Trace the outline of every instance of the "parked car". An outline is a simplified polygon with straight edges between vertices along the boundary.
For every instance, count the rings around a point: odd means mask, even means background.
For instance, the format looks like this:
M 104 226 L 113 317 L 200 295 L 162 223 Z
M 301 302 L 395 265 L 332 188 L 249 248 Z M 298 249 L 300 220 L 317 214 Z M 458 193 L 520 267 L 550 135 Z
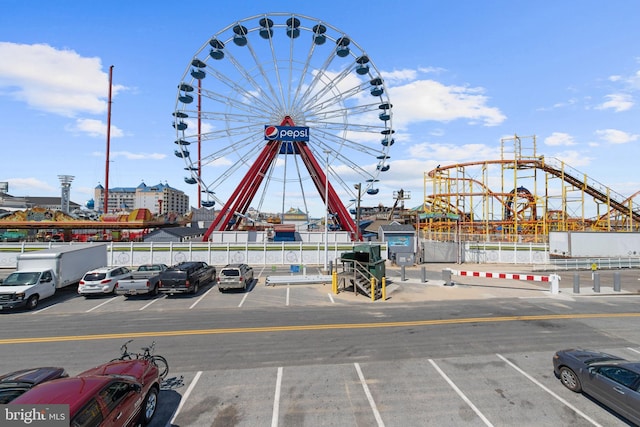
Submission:
M 36 367 L 38 368 L 24 369 L 5 374 L 0 376 L 0 404 L 6 404 L 10 402 L 35 386 L 44 382 L 59 378 L 68 377 L 66 370 L 60 367 Z
M 583 392 L 618 414 L 637 425 L 640 425 L 640 361 L 629 361 L 617 356 L 596 351 L 580 349 L 567 349 L 556 352 L 553 357 L 554 373 L 566 387 L 575 392 Z
M 145 264 L 139 266 L 136 270 L 132 271 L 130 278 L 118 280 L 115 287 L 115 293 L 127 297 L 133 295 L 141 295 L 145 294 L 152 295 L 157 295 L 159 282 L 160 278 L 160 274 L 168 268 L 168 266 L 164 264 Z
M 160 381 L 158 369 L 149 359 L 135 359 L 133 360 L 119 360 L 98 366 L 73 377 L 62 378 L 39 384 L 12 401 L 12 404 L 69 404 L 70 426 L 92 426 L 103 425 L 134 426 L 139 424 L 146 425 L 151 421 L 157 409 Z
M 104 267 L 88 271 L 79 282 L 78 289 L 78 293 L 84 296 L 109 294 L 114 292 L 115 286 L 119 279 L 131 278 L 131 272 L 128 267 L 121 266 L 123 267 Z
M 198 292 L 199 287 L 215 281 L 216 277 L 216 268 L 201 261 L 191 261 L 178 264 L 169 268 L 161 273 L 159 284 L 159 292 L 170 294 L 181 293 L 190 293 L 194 294 Z
M 252 282 L 254 277 L 253 269 L 249 265 L 242 263 L 238 263 L 234 264 L 229 264 L 222 268 L 217 280 L 218 290 L 221 292 L 231 289 L 241 289 L 245 291 Z

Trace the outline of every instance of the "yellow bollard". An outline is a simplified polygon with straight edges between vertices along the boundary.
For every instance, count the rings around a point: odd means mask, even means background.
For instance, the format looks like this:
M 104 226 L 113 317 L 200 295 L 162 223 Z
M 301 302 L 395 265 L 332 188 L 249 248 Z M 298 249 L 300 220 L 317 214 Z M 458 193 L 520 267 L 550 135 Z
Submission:
M 381 282 L 382 289 L 381 290 L 381 297 L 383 301 L 386 301 L 386 277 L 382 277 Z
M 334 294 L 338 294 L 338 286 L 337 271 L 334 270 L 332 273 L 332 291 Z
M 376 280 L 375 277 L 371 277 L 370 281 L 371 301 L 373 302 L 375 301 L 376 287 L 375 289 L 376 284 Z

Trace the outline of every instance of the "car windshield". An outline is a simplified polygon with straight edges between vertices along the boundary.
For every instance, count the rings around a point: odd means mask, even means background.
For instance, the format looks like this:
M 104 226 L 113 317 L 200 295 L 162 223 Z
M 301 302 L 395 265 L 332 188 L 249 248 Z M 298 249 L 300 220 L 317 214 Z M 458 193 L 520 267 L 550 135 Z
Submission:
M 95 272 L 97 273 L 86 273 L 83 279 L 85 281 L 98 281 L 102 280 L 106 278 L 106 273 L 99 273 Z
M 11 274 L 3 281 L 3 285 L 8 286 L 15 286 L 32 285 L 37 283 L 40 273 L 36 272 L 25 272 L 21 273 L 17 272 Z

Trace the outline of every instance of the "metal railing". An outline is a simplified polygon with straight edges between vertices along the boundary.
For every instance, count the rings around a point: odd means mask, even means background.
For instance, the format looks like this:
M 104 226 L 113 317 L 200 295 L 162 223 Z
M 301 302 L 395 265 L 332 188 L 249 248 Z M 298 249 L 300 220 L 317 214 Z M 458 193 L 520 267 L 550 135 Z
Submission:
M 547 264 L 537 264 L 532 266 L 534 271 L 559 271 L 582 270 L 593 270 L 594 268 L 598 270 L 605 270 L 633 268 L 635 269 L 640 268 L 640 257 L 619 257 L 617 258 L 588 258 L 554 259 L 550 259 Z

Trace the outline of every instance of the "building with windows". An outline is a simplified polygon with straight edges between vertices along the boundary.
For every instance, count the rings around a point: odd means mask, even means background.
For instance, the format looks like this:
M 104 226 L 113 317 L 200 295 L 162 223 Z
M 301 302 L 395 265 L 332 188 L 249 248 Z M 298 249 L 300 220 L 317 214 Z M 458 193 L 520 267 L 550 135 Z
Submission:
M 94 190 L 95 210 L 109 212 L 130 211 L 136 209 L 148 209 L 153 215 L 160 215 L 170 212 L 174 212 L 182 215 L 190 211 L 189 198 L 183 191 L 174 188 L 165 183 L 149 186 L 143 182 L 136 187 L 118 187 L 110 188 L 108 192 L 108 209 L 103 210 L 105 189 L 102 185 L 98 185 Z

